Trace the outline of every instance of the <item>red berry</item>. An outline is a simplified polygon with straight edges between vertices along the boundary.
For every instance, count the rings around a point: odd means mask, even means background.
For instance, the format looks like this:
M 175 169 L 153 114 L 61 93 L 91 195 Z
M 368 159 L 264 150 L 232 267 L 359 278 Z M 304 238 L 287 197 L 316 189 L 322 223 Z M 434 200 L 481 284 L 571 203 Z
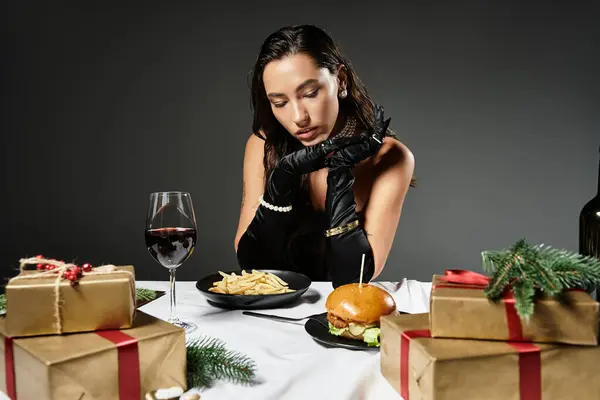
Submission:
M 40 254 L 41 255 L 36 255 L 35 258 L 42 259 L 44 258 L 44 256 Z
M 80 267 L 75 265 L 75 266 L 72 267 L 71 270 L 75 275 L 79 275 L 81 273 L 81 269 Z
M 36 267 L 37 270 L 43 270 L 45 269 L 45 265 L 43 264 L 37 264 Z
M 91 272 L 92 270 L 92 265 L 88 263 L 84 263 L 86 264 L 83 264 L 82 268 L 84 272 Z
M 54 265 L 46 265 L 46 268 L 44 269 L 49 270 L 53 270 L 57 267 Z

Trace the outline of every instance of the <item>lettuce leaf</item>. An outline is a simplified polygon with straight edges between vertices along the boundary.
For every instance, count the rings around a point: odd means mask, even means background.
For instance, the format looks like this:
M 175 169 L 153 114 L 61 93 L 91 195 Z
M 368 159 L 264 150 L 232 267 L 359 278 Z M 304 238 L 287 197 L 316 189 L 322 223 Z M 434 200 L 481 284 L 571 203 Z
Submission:
M 328 322 L 329 328 L 329 332 L 334 335 L 339 336 L 345 331 L 348 329 L 346 328 L 337 328 L 333 326 L 330 322 Z
M 363 340 L 370 346 L 372 346 L 379 347 L 380 345 L 379 339 L 380 335 L 380 328 L 376 327 L 372 327 L 374 328 L 369 328 L 364 331 L 363 336 Z

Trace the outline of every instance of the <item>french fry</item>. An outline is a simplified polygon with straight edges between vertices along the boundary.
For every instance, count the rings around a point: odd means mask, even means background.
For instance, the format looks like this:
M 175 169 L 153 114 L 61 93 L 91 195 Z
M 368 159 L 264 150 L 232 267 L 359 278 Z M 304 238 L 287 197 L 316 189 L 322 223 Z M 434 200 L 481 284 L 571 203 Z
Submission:
M 233 272 L 229 274 L 222 271 L 218 271 L 219 275 L 223 278 L 219 281 L 213 282 L 213 287 L 209 288 L 209 291 L 222 294 L 241 295 L 267 295 L 293 292 L 294 290 L 289 288 L 289 284 L 273 273 L 269 273 L 261 272 L 253 269 L 249 272 L 242 270 L 240 275 Z
M 280 284 L 287 287 L 288 285 L 287 283 L 277 276 L 271 273 L 270 272 L 270 276 L 271 276 Z

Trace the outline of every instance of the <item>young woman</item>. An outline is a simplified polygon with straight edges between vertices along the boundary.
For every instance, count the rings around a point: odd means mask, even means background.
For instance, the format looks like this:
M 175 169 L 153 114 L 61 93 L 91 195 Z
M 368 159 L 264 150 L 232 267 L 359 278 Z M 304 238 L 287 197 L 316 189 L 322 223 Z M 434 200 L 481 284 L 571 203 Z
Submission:
M 283 27 L 268 36 L 262 45 L 253 70 L 251 93 L 254 112 L 253 133 L 247 141 L 244 160 L 242 205 L 235 242 L 238 262 L 242 269 L 282 269 L 300 272 L 317 281 L 332 281 L 334 287 L 347 283 L 358 282 L 364 256 L 363 282 L 369 282 L 382 272 L 394 239 L 406 193 L 413 183 L 414 157 L 408 148 L 400 142 L 388 128 L 389 119 L 385 120 L 382 107 L 373 103 L 357 75 L 332 38 L 320 28 L 310 25 Z

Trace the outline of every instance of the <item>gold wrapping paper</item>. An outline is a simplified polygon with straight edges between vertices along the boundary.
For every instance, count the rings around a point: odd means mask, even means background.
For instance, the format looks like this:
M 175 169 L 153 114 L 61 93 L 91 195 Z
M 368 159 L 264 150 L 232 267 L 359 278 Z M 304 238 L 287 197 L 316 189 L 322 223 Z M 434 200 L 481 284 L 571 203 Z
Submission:
M 408 400 L 504 400 L 508 399 L 527 400 L 527 396 L 521 397 L 520 382 L 519 352 L 508 343 L 497 341 L 423 338 L 414 338 L 409 341 L 408 350 L 408 369 L 407 373 L 408 385 Z M 562 345 L 554 344 L 534 344 L 540 349 L 541 371 L 541 397 L 530 397 L 545 400 L 588 399 L 597 399 L 600 393 L 600 381 L 597 377 L 597 365 L 600 358 L 600 347 Z M 429 326 L 429 316 L 425 314 L 389 316 L 381 317 L 381 372 L 394 389 L 401 393 L 401 336 L 403 332 L 414 330 L 427 330 Z M 530 390 L 533 383 L 527 380 L 523 382 Z
M 118 362 L 118 352 L 115 344 L 95 333 L 78 333 L 74 334 L 19 338 L 13 340 L 16 391 L 18 400 L 34 399 L 87 400 L 109 400 L 119 399 Z M 186 350 L 184 330 L 139 311 L 135 313 L 134 327 L 122 332 L 137 339 L 139 359 L 141 400 L 145 393 L 161 388 L 176 386 L 186 389 Z M 5 339 L 0 340 L 0 390 L 7 392 L 5 353 Z M 5 335 L 5 320 L 0 317 L 0 337 Z
M 504 301 L 492 302 L 484 294 L 483 289 L 456 288 L 457 284 L 450 284 L 439 280 L 440 275 L 434 275 L 430 299 L 430 327 L 432 337 L 495 340 L 511 340 Z M 600 318 L 599 304 L 587 292 L 577 291 L 568 291 L 564 293 L 565 304 L 552 297 L 543 297 L 536 301 L 534 313 L 528 323 L 520 319 L 521 332 L 524 339 L 535 342 L 575 344 L 580 345 L 598 345 L 598 326 Z M 450 289 L 443 285 L 452 285 Z
M 6 333 L 11 337 L 36 336 L 40 335 L 92 331 L 104 329 L 122 329 L 131 328 L 136 307 L 135 279 L 133 266 L 120 266 L 117 271 L 130 271 L 103 275 L 91 275 L 82 277 L 77 285 L 72 286 L 68 280 L 63 279 L 60 283 L 60 313 L 62 332 L 58 331 L 55 309 L 55 276 L 36 279 L 28 279 L 10 280 L 6 287 Z M 25 271 L 20 274 L 35 274 L 35 271 Z

